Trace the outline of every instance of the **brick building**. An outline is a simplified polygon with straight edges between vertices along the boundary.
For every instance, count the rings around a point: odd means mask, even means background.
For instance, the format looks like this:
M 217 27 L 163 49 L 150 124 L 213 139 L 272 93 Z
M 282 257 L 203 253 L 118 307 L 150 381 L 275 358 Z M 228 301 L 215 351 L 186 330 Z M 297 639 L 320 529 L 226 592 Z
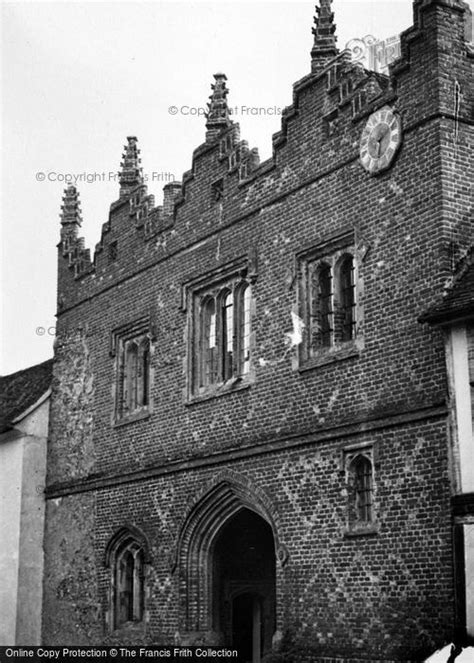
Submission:
M 81 223 L 79 194 L 72 185 L 64 192 L 58 253 L 58 312 L 48 463 L 43 636 L 45 644 L 160 643 L 239 645 L 244 660 L 417 660 L 446 642 L 474 631 L 459 615 L 461 580 L 453 562 L 452 496 L 460 492 L 458 443 L 448 400 L 443 331 L 419 319 L 439 301 L 474 239 L 472 210 L 474 95 L 469 7 L 459 0 L 414 0 L 414 24 L 401 35 L 401 57 L 391 65 L 389 76 L 367 71 L 337 49 L 331 1 L 321 0 L 316 13 L 310 73 L 293 85 L 293 104 L 283 112 L 281 130 L 273 136 L 273 157 L 263 163 L 243 139 L 228 112 L 226 75 L 214 75 L 204 142 L 193 152 L 192 165 L 180 182 L 166 184 L 162 206 L 156 206 L 142 178 L 137 140 L 129 136 L 121 165 L 120 197 L 113 203 L 92 260 L 78 233 Z

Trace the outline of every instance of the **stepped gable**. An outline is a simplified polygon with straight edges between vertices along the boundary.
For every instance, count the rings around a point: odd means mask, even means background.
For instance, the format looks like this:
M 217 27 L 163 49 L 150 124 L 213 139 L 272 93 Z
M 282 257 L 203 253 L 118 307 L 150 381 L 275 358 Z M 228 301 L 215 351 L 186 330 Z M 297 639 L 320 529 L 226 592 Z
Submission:
M 434 113 L 441 90 L 437 90 L 438 81 L 432 81 L 425 64 L 429 53 L 437 48 L 437 34 L 443 22 L 437 14 L 442 11 L 454 11 L 465 14 L 463 31 L 467 32 L 469 9 L 461 0 L 417 0 L 414 4 L 414 25 L 401 34 L 401 57 L 390 66 L 388 76 L 364 69 L 360 63 L 352 61 L 350 51 L 338 52 L 334 17 L 329 0 L 322 0 L 316 8 L 309 73 L 293 85 L 293 103 L 282 110 L 281 127 L 272 137 L 272 156 L 261 163 L 257 148 L 250 148 L 247 141 L 240 139 L 240 125 L 232 120 L 228 102 L 227 76 L 220 72 L 214 75 L 206 116 L 204 142 L 193 151 L 191 168 L 183 173 L 181 182 L 172 180 L 163 187 L 163 204 L 156 207 L 154 197 L 149 194 L 143 174 L 137 137 L 127 137 L 121 164 L 119 198 L 113 202 L 92 262 L 82 240 L 69 231 L 63 242 L 63 252 L 80 284 L 80 290 L 68 289 L 74 300 L 85 298 L 88 278 L 95 270 L 100 277 L 93 287 L 100 287 L 100 283 L 111 271 L 133 273 L 139 265 L 151 264 L 211 233 L 218 227 L 232 224 L 243 215 L 251 214 L 306 182 L 322 177 L 339 163 L 357 163 L 361 125 L 373 111 L 388 105 L 402 116 L 405 128 Z M 459 118 L 467 117 L 473 110 L 472 86 L 468 80 L 468 61 L 474 53 L 468 42 L 458 39 L 467 77 L 458 80 Z M 80 227 L 80 210 L 76 220 L 72 190 L 68 188 L 67 213 Z M 451 114 L 453 96 L 449 93 L 449 101 Z

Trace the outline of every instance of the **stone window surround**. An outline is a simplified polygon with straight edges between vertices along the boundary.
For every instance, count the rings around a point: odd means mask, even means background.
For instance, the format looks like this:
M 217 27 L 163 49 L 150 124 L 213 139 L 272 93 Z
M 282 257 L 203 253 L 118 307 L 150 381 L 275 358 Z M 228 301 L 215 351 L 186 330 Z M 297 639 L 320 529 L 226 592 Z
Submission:
M 119 622 L 120 596 L 120 579 L 119 575 L 120 563 L 126 553 L 130 552 L 133 557 L 133 583 L 132 610 L 134 615 L 132 622 L 143 625 L 147 617 L 146 610 L 146 580 L 148 568 L 151 562 L 148 542 L 145 536 L 134 525 L 125 525 L 119 529 L 109 541 L 105 551 L 105 566 L 110 570 L 110 582 L 108 594 L 108 604 L 106 610 L 106 621 L 109 632 L 118 631 L 130 621 Z
M 187 341 L 186 381 L 184 397 L 185 405 L 217 397 L 243 389 L 248 389 L 255 380 L 255 369 L 252 359 L 255 343 L 255 333 L 250 322 L 250 335 L 249 341 L 250 363 L 248 371 L 245 375 L 238 375 L 234 373 L 230 379 L 196 389 L 196 373 L 198 369 L 196 363 L 200 359 L 200 354 L 196 352 L 196 345 L 200 342 L 201 326 L 201 313 L 200 302 L 205 301 L 205 295 L 213 291 L 224 290 L 231 284 L 233 290 L 246 282 L 251 288 L 257 277 L 255 257 L 242 256 L 194 279 L 184 284 L 182 290 L 182 310 L 188 312 Z M 255 308 L 255 300 L 251 289 L 250 306 L 250 321 L 254 318 Z
M 153 410 L 153 403 L 152 390 L 154 379 L 154 372 L 152 363 L 155 337 L 153 319 L 151 311 L 148 315 L 144 315 L 120 326 L 112 331 L 110 343 L 110 356 L 115 358 L 114 377 L 112 386 L 113 406 L 111 417 L 111 425 L 116 427 L 148 418 Z M 148 338 L 148 350 L 149 354 L 148 367 L 148 376 L 144 378 L 147 389 L 147 395 L 146 404 L 139 406 L 131 413 L 123 413 L 122 407 L 123 391 L 123 365 L 125 344 L 129 341 L 142 340 Z
M 343 533 L 345 538 L 377 535 L 380 530 L 380 523 L 377 519 L 376 512 L 376 474 L 379 469 L 379 456 L 377 444 L 372 442 L 363 442 L 344 446 L 341 450 L 340 461 L 340 474 L 344 481 L 347 494 L 346 526 Z M 353 488 L 352 467 L 357 458 L 362 457 L 370 462 L 372 470 L 372 486 L 371 517 L 370 521 L 362 522 L 354 518 L 355 500 L 355 492 Z
M 364 347 L 363 326 L 364 313 L 363 308 L 363 280 L 360 274 L 360 263 L 353 230 L 340 233 L 329 238 L 316 245 L 301 251 L 296 255 L 296 272 L 298 276 L 298 308 L 305 327 L 303 335 L 303 341 L 299 347 L 297 369 L 301 372 L 337 361 L 359 356 Z M 307 275 L 308 265 L 314 262 L 323 262 L 331 264 L 334 284 L 333 293 L 337 292 L 339 288 L 337 272 L 343 258 L 347 254 L 352 255 L 354 260 L 356 333 L 355 338 L 348 341 L 337 342 L 328 347 L 323 345 L 310 356 L 308 332 L 310 328 L 308 321 L 309 309 Z

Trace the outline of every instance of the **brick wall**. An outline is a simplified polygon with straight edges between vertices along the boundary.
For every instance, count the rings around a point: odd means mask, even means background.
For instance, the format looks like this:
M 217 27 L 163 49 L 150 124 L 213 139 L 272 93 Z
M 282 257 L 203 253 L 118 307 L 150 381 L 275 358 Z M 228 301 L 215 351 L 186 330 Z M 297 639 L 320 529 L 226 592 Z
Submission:
M 59 248 L 59 312 L 48 470 L 48 509 L 44 639 L 49 644 L 121 640 L 167 642 L 184 629 L 179 607 L 180 571 L 171 564 L 185 515 L 218 471 L 231 470 L 265 493 L 278 515 L 278 536 L 288 551 L 288 561 L 277 568 L 277 630 L 290 632 L 311 655 L 405 660 L 429 651 L 449 638 L 454 624 L 449 500 L 450 478 L 445 401 L 446 386 L 442 334 L 417 323 L 417 318 L 448 283 L 454 264 L 473 241 L 472 224 L 472 53 L 464 43 L 464 4 L 440 1 L 415 4 L 415 26 L 403 35 L 403 60 L 393 67 L 391 80 L 377 80 L 343 62 L 340 78 L 377 91 L 359 115 L 352 117 L 351 104 L 338 104 L 338 95 L 327 91 L 326 74 L 306 77 L 295 85 L 293 106 L 284 114 L 281 133 L 274 135 L 274 155 L 242 182 L 220 154 L 218 141 L 194 150 L 192 171 L 185 174 L 173 219 L 166 218 L 167 229 L 146 235 L 144 223 L 131 217 L 128 197 L 113 204 L 93 268 L 76 277 Z M 181 306 L 185 282 L 242 256 L 254 256 L 257 277 L 252 288 L 255 380 L 249 388 L 191 404 L 186 397 L 188 316 Z M 363 284 L 364 346 L 358 355 L 305 371 L 299 370 L 295 349 L 289 351 L 285 334 L 292 330 L 291 312 L 298 304 L 296 254 L 343 232 L 353 232 Z M 120 426 L 113 426 L 113 394 L 116 360 L 109 355 L 111 330 L 151 311 L 156 331 L 153 358 L 153 410 L 149 418 Z M 146 622 L 129 633 L 107 634 L 106 615 L 109 608 L 110 570 L 104 566 L 104 550 L 113 533 L 127 522 L 139 528 L 150 538 L 152 553 L 147 575 Z M 347 497 L 340 459 L 344 445 L 372 442 L 377 450 L 375 505 L 380 530 L 373 536 L 346 537 Z M 403 143 L 390 170 L 369 177 L 358 161 L 359 136 L 371 111 L 388 104 L 403 118 Z M 211 184 L 224 177 L 224 196 L 212 205 Z M 337 128 L 329 137 L 324 117 L 337 111 Z M 463 97 L 453 110 L 453 79 L 458 81 Z M 117 260 L 107 261 L 108 244 L 117 241 Z M 82 531 L 74 551 L 72 530 Z

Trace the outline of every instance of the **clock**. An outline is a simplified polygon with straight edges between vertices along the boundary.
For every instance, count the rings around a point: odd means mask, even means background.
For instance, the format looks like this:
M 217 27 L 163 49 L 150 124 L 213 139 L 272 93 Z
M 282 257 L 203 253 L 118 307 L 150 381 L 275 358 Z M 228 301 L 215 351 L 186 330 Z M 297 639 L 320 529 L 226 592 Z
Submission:
M 371 174 L 376 174 L 388 168 L 392 162 L 401 143 L 402 137 L 401 118 L 388 107 L 384 107 L 373 113 L 369 118 L 361 136 L 360 143 L 360 160 L 363 167 Z

